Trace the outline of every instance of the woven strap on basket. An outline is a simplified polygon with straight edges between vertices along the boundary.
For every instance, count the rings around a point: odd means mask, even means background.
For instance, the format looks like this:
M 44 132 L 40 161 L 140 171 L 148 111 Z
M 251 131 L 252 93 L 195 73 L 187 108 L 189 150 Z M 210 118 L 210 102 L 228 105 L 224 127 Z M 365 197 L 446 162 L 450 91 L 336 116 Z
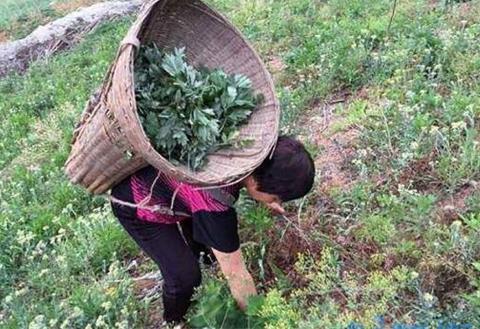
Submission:
M 132 203 L 125 201 L 119 199 L 107 194 L 108 195 L 104 195 L 105 199 L 113 203 L 129 207 L 136 209 L 146 210 L 154 213 L 178 217 L 191 217 L 191 215 L 183 212 L 175 211 L 173 209 L 163 206 L 158 205 L 150 206 L 143 205 Z
M 178 217 L 191 217 L 191 215 L 186 213 L 173 210 L 176 192 L 171 201 L 171 208 L 168 207 L 157 205 L 150 206 L 133 203 L 121 200 L 112 196 L 108 194 L 104 196 L 107 200 L 113 203 L 137 209 L 146 210 L 154 213 L 171 216 Z M 227 192 L 221 189 L 214 189 L 204 190 L 210 197 L 226 206 L 230 207 L 233 206 L 236 200 L 234 196 Z

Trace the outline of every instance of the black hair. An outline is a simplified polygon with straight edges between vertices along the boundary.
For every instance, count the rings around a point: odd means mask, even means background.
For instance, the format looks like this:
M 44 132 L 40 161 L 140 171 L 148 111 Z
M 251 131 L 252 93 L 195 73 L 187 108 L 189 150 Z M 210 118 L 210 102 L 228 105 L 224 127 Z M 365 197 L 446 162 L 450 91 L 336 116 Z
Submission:
M 253 173 L 253 177 L 257 183 L 260 191 L 278 196 L 284 202 L 300 198 L 307 194 L 311 189 L 313 185 L 315 176 L 315 166 L 311 156 L 307 151 L 302 143 L 290 137 L 285 136 L 281 136 L 278 140 L 277 144 L 272 156 L 266 159 Z

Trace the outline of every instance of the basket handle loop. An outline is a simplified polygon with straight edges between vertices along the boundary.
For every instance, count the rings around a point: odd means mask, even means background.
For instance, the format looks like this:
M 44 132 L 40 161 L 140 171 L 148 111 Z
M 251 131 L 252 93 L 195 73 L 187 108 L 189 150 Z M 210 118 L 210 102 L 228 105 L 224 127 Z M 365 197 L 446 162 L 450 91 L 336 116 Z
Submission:
M 140 47 L 140 43 L 139 39 L 135 36 L 128 34 L 123 40 L 121 43 L 121 47 L 126 47 L 124 46 L 130 45 L 134 47 L 138 50 Z
M 151 0 L 144 3 L 141 8 L 136 22 L 132 25 L 126 36 L 121 43 L 120 52 L 128 45 L 132 45 L 138 50 L 140 46 L 140 42 L 138 36 L 140 33 L 145 19 L 150 15 L 152 11 L 154 6 L 162 0 Z M 166 2 L 165 0 L 162 1 Z

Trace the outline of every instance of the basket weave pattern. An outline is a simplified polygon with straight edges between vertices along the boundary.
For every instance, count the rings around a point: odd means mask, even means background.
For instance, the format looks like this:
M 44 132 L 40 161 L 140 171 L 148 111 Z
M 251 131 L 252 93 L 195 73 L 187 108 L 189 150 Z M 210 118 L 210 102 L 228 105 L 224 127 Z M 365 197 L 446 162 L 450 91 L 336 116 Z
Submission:
M 99 96 L 89 101 L 75 134 L 71 153 L 65 167 L 67 176 L 75 183 L 83 186 L 93 193 L 103 193 L 127 176 L 149 164 L 167 174 L 185 182 L 201 186 L 215 186 L 233 183 L 252 172 L 270 153 L 275 144 L 278 135 L 280 111 L 272 80 L 262 61 L 238 30 L 221 15 L 199 0 L 157 0 L 147 3 L 120 46 L 117 56 L 108 73 Z M 186 167 L 174 165 L 155 151 L 144 132 L 137 113 L 134 86 L 134 64 L 135 52 L 139 44 L 153 41 L 162 49 L 171 50 L 176 47 L 186 47 L 187 61 L 195 66 L 204 66 L 210 68 L 220 68 L 229 74 L 238 73 L 243 74 L 250 78 L 255 92 L 263 94 L 264 101 L 240 130 L 240 138 L 252 140 L 252 145 L 241 149 L 227 148 L 209 155 L 207 165 L 199 171 L 193 172 Z

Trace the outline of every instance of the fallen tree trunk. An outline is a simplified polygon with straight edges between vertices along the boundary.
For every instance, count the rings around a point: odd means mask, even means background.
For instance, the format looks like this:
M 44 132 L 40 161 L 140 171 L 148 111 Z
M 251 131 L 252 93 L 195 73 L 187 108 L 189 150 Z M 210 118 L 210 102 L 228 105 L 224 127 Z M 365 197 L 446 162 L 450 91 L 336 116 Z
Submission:
M 12 72 L 24 72 L 33 61 L 40 59 L 46 58 L 59 51 L 70 47 L 79 41 L 83 35 L 93 30 L 98 24 L 116 17 L 121 17 L 133 13 L 138 10 L 143 1 L 140 0 L 131 0 L 127 1 L 115 1 L 99 3 L 86 8 L 80 9 L 48 24 L 39 27 L 29 35 L 22 39 L 0 44 L 0 78 Z

